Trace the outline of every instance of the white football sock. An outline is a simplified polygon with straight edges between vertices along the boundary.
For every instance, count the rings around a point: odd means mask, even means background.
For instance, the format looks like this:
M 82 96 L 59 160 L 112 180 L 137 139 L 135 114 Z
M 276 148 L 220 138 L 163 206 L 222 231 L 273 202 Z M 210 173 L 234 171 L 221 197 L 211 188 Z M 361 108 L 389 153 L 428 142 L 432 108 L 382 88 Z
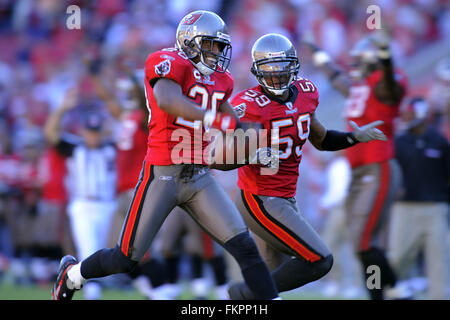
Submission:
M 75 289 L 80 290 L 85 281 L 87 280 L 82 277 L 80 269 L 81 267 L 81 262 L 79 262 L 71 267 L 67 272 L 69 280 L 73 283 L 72 284 L 73 287 L 69 287 L 70 285 L 71 284 L 67 283 L 69 289 Z

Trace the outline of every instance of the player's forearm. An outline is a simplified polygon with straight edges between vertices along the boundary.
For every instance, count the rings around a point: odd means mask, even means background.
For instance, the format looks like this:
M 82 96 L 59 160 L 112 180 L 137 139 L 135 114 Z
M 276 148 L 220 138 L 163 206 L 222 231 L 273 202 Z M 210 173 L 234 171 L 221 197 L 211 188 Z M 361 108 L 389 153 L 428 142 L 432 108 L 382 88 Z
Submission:
M 226 101 L 220 105 L 219 110 L 220 111 L 227 114 L 231 115 L 236 119 L 238 119 L 238 116 L 236 111 L 231 104 L 227 101 Z
M 44 128 L 44 134 L 49 143 L 53 145 L 58 143 L 60 139 L 60 125 L 62 117 L 66 111 L 62 108 L 59 109 L 55 110 L 49 117 L 46 122 Z
M 315 114 L 311 115 L 310 129 L 310 133 L 308 139 L 315 148 L 322 151 L 335 151 L 347 148 L 352 146 L 358 142 L 353 133 L 349 132 L 345 132 L 333 130 L 327 130 L 320 122 L 315 115 Z
M 336 151 L 348 148 L 353 146 L 358 143 L 358 141 L 352 132 L 344 132 L 332 130 L 327 130 L 326 134 L 323 140 L 321 141 L 319 149 L 325 151 Z
M 204 115 L 205 111 L 196 106 L 192 101 L 187 98 L 183 96 L 180 97 L 176 96 L 166 97 L 162 99 L 157 99 L 157 102 L 160 109 L 174 116 L 178 116 L 182 117 L 186 120 L 203 120 Z
M 148 109 L 146 103 L 146 99 L 144 89 L 142 89 L 136 76 L 131 72 L 130 71 L 129 75 L 134 87 L 134 91 L 135 90 L 139 108 L 146 113 L 148 113 Z
M 392 61 L 389 50 L 387 49 L 380 49 L 378 52 L 378 56 L 382 70 L 383 74 L 382 81 L 389 85 L 395 85 L 395 81 L 393 64 Z
M 206 111 L 201 109 L 197 106 L 189 99 L 183 95 L 181 88 L 178 84 L 173 81 L 166 79 L 160 79 L 154 84 L 153 89 L 154 96 L 158 105 L 160 109 L 174 116 L 180 116 L 187 120 L 203 120 L 205 112 Z
M 389 50 L 387 48 L 383 49 L 379 49 L 378 53 L 378 57 L 383 75 L 381 80 L 375 87 L 375 95 L 378 99 L 387 103 L 388 104 L 396 104 L 401 99 L 402 95 L 402 90 L 398 82 L 396 81 L 395 76 L 394 68 Z
M 344 97 L 348 97 L 349 96 L 349 92 L 351 85 L 350 79 L 347 73 L 342 72 L 340 73 L 335 73 L 335 76 L 333 76 L 329 77 L 331 83 L 334 88 L 341 93 Z
M 122 111 L 122 107 L 118 101 L 114 98 L 113 93 L 108 90 L 98 75 L 92 75 L 92 81 L 96 92 L 102 101 L 104 101 L 106 106 L 108 109 L 110 113 L 114 118 L 119 119 L 121 115 Z
M 320 150 L 334 151 L 344 149 L 352 146 L 360 142 L 365 143 L 375 140 L 387 141 L 386 135 L 380 130 L 375 127 L 382 125 L 384 122 L 380 120 L 377 120 L 370 123 L 364 125 L 360 127 L 353 121 L 349 121 L 349 125 L 353 128 L 353 132 L 344 132 L 332 130 L 328 130 L 324 133 L 314 134 L 312 135 L 317 137 L 314 139 L 318 140 L 320 136 L 324 136 L 320 140 Z M 316 146 L 317 145 L 317 141 L 313 144 Z M 311 133 L 310 138 L 311 140 Z
M 316 67 L 318 67 L 321 72 L 325 74 L 332 85 L 339 92 L 346 97 L 349 95 L 349 89 L 351 85 L 350 79 L 347 73 L 346 73 L 333 62 L 330 56 L 325 52 L 320 50 L 313 53 L 313 62 Z

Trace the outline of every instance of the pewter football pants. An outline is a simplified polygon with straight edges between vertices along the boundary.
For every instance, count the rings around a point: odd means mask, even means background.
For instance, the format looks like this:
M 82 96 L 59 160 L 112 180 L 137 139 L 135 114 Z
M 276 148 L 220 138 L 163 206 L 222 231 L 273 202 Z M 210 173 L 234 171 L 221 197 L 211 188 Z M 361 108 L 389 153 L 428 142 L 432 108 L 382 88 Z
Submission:
M 240 190 L 236 197 L 235 203 L 253 234 L 254 239 L 258 246 L 261 255 L 268 265 L 269 269 L 273 270 L 290 257 L 295 256 L 313 263 L 322 259 L 330 255 L 331 253 L 326 245 L 317 233 L 303 217 L 299 212 L 294 198 L 271 197 L 255 195 L 244 190 Z
M 221 245 L 237 235 L 247 230 L 245 223 L 230 198 L 211 175 L 208 168 L 204 166 L 181 165 L 161 166 L 151 165 L 145 162 L 140 177 L 119 238 L 118 244 L 123 254 L 134 261 L 139 261 L 143 256 L 169 213 L 178 205 L 182 208 L 209 234 Z M 189 175 L 184 174 L 187 169 L 192 169 Z

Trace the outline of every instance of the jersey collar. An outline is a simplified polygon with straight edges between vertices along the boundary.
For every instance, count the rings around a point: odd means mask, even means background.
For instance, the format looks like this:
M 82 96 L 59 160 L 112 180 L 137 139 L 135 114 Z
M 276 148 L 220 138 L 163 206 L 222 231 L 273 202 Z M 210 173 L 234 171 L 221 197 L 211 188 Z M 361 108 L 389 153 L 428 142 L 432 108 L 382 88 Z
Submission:
M 272 95 L 269 97 L 271 100 L 276 102 L 280 104 L 281 105 L 283 105 L 289 102 L 293 104 L 296 100 L 298 95 L 298 91 L 297 87 L 293 84 L 289 87 L 289 96 L 287 100 L 285 101 L 282 100 Z M 263 88 L 261 86 L 261 91 L 264 92 Z

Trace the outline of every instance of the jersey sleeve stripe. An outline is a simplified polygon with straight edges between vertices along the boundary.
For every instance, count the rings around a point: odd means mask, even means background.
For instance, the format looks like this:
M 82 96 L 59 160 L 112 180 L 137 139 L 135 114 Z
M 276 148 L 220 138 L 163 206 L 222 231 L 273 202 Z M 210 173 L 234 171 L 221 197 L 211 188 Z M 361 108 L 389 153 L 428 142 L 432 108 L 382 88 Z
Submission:
M 127 257 L 131 256 L 130 248 L 130 244 L 133 242 L 137 227 L 143 204 L 147 190 L 154 177 L 153 171 L 153 167 L 150 163 L 144 162 L 143 178 L 139 182 L 137 186 L 129 209 L 127 215 L 125 225 L 122 232 L 121 246 L 121 250 Z
M 308 261 L 313 262 L 320 260 L 322 257 L 309 249 L 298 239 L 291 235 L 285 226 L 276 223 L 270 219 L 270 215 L 264 207 L 261 201 L 254 195 L 249 192 L 241 190 L 242 199 L 248 211 L 258 223 L 291 249 Z

